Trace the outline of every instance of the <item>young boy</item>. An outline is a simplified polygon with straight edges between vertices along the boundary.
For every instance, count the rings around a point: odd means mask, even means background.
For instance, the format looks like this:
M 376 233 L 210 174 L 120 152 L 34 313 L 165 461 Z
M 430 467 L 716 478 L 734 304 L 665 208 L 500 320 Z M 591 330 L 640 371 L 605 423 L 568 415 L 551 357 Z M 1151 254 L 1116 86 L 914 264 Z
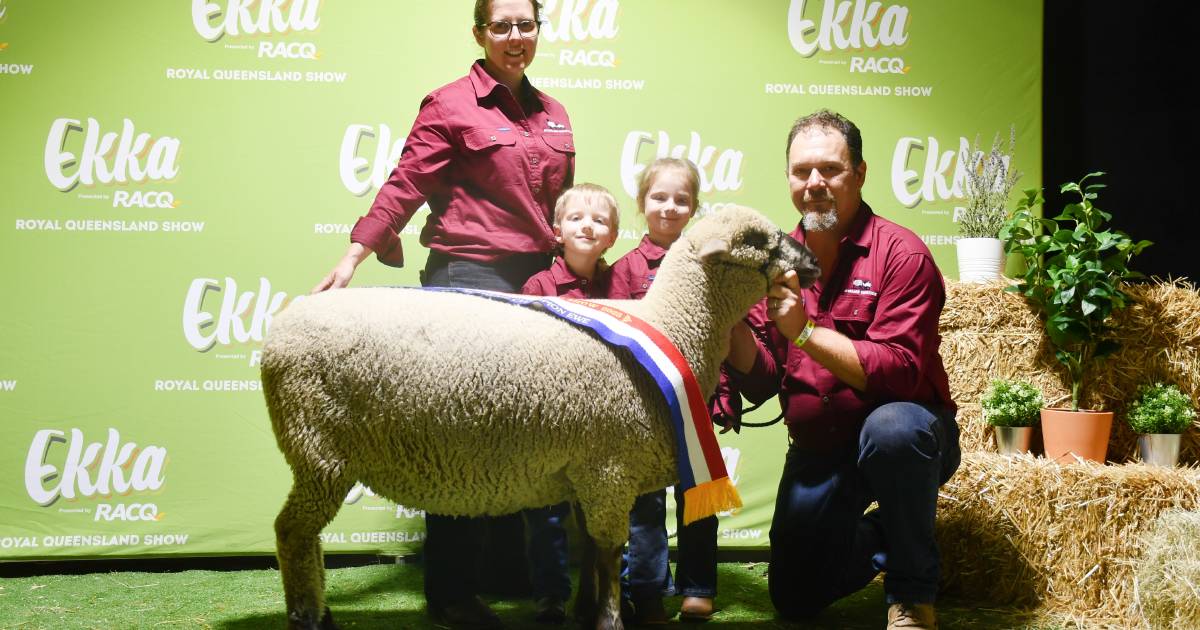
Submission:
M 564 192 L 556 202 L 553 228 L 561 249 L 551 268 L 532 276 L 522 288 L 523 294 L 583 298 L 605 298 L 608 291 L 609 270 L 601 257 L 616 241 L 619 217 L 616 199 L 604 188 L 595 184 L 582 183 Z M 565 502 L 554 506 L 525 510 L 529 540 L 528 549 L 536 609 L 536 622 L 557 624 L 565 621 L 565 603 L 570 597 L 570 582 L 567 570 L 568 551 L 564 521 L 570 513 L 570 504 Z

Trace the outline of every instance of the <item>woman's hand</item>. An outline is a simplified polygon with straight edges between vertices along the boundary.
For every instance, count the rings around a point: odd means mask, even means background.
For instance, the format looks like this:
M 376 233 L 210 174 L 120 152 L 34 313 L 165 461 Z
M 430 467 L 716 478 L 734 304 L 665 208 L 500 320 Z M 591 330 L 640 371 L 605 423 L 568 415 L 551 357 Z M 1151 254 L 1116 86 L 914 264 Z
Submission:
M 348 286 L 358 265 L 372 253 L 371 249 L 359 243 L 351 243 L 350 248 L 329 274 L 328 274 L 312 289 L 311 294 L 319 293 L 328 289 L 342 288 Z

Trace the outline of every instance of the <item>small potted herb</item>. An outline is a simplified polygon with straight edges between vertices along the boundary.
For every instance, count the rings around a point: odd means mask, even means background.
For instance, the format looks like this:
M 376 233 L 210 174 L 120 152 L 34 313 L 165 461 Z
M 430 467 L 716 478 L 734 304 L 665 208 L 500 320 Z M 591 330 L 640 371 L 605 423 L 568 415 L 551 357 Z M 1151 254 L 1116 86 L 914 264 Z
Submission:
M 1007 252 L 1021 254 L 1027 267 L 1019 283 L 1006 289 L 1021 293 L 1041 317 L 1048 340 L 1055 350 L 1055 358 L 1066 367 L 1071 391 L 1071 409 L 1042 409 L 1042 434 L 1047 458 L 1069 463 L 1077 457 L 1104 463 L 1113 419 L 1111 411 L 1080 410 L 1079 405 L 1089 371 L 1097 361 L 1120 348 L 1111 333 L 1111 314 L 1125 306 L 1128 298 L 1121 288 L 1125 281 L 1143 276 L 1128 267 L 1130 259 L 1152 243 L 1133 240 L 1123 232 L 1104 226 L 1112 217 L 1093 204 L 1104 185 L 1087 181 L 1104 173 L 1090 173 L 1077 183 L 1063 184 L 1060 192 L 1078 194 L 1079 201 L 1067 204 L 1055 218 L 1038 217 L 1033 210 L 1044 202 L 1040 190 L 1028 190 L 1000 234 Z
M 1138 399 L 1130 405 L 1126 418 L 1130 426 L 1138 434 L 1138 446 L 1141 459 L 1148 464 L 1172 467 L 1177 465 L 1181 434 L 1191 427 L 1196 415 L 1191 399 L 1174 384 L 1165 385 L 1157 382 L 1152 385 L 1140 386 Z
M 1044 403 L 1041 392 L 1031 384 L 1025 381 L 1017 380 L 995 379 L 984 393 L 981 403 L 984 418 L 993 428 L 998 452 L 1002 454 L 1016 454 L 1029 452 L 1033 429 L 1039 417 L 1040 411 Z
M 995 136 L 990 150 L 986 154 L 980 151 L 976 137 L 966 171 L 965 204 L 957 219 L 961 236 L 956 242 L 959 276 L 961 282 L 986 282 L 999 279 L 1003 274 L 1005 258 L 1000 232 L 1009 216 L 1008 205 L 1011 192 L 1021 174 L 1012 166 L 1015 144 L 1015 124 L 1011 127 L 1007 150 L 1003 149 L 999 132 Z

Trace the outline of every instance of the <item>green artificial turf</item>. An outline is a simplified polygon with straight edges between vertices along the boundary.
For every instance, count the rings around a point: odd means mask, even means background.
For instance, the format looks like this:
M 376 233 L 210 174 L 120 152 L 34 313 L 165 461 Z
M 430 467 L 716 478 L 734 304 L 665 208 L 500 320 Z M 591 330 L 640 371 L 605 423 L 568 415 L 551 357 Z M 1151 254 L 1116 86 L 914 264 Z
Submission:
M 216 571 L 189 570 L 176 573 L 145 573 L 127 572 L 81 575 L 53 575 L 0 580 L 0 630 L 15 628 L 69 629 L 74 628 L 215 628 L 242 630 L 285 627 L 283 596 L 277 570 Z M 425 615 L 419 564 L 364 566 L 329 570 L 327 599 L 337 622 L 345 629 L 436 628 Z M 879 580 L 859 593 L 839 602 L 810 624 L 790 624 L 776 619 L 767 594 L 764 564 L 722 563 L 719 568 L 718 614 L 705 628 L 807 628 L 830 629 L 883 628 L 886 612 Z M 1049 628 L 1028 615 L 1010 611 L 977 609 L 961 602 L 945 601 L 938 606 L 942 628 L 980 629 Z M 532 602 L 519 600 L 489 600 L 509 628 L 548 628 L 531 623 Z M 667 598 L 668 612 L 677 611 L 679 598 Z M 669 625 L 682 628 L 689 625 L 674 621 Z

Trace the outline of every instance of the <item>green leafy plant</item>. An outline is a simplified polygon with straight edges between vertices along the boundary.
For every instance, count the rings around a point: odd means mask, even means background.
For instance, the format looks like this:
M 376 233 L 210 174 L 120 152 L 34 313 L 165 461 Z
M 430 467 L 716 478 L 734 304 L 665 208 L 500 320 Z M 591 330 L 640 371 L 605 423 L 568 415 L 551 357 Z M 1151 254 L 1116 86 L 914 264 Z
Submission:
M 971 160 L 966 170 L 965 205 L 959 217 L 959 227 L 961 235 L 966 238 L 997 238 L 1009 215 L 1008 208 L 1010 194 L 1021 173 L 1011 166 L 1015 148 L 1015 124 L 1011 127 L 1007 151 L 1003 150 L 999 132 L 994 138 L 990 151 L 986 155 L 979 150 L 977 135 L 972 148 Z
M 1139 397 L 1128 409 L 1127 420 L 1134 431 L 1141 434 L 1172 434 L 1183 433 L 1191 426 L 1196 414 L 1190 399 L 1173 384 L 1165 385 L 1157 382 L 1152 385 L 1139 386 Z
M 1027 381 L 994 379 L 981 400 L 984 417 L 990 425 L 1004 427 L 1021 427 L 1032 426 L 1037 422 L 1040 411 L 1044 404 L 1041 392 Z
M 1129 297 L 1120 289 L 1122 282 L 1143 276 L 1127 267 L 1130 259 L 1152 243 L 1146 240 L 1135 242 L 1122 231 L 1103 227 L 1112 217 L 1093 204 L 1104 184 L 1084 184 L 1091 178 L 1102 176 L 1102 171 L 1089 174 L 1076 183 L 1063 184 L 1061 192 L 1079 194 L 1079 202 L 1067 204 L 1059 215 L 1051 219 L 1037 217 L 1032 209 L 1044 203 L 1040 190 L 1026 190 L 1013 217 L 1006 222 L 1001 234 L 1006 253 L 1020 253 L 1024 258 L 1026 270 L 1019 283 L 1008 288 L 1023 294 L 1042 316 L 1046 333 L 1055 350 L 1056 359 L 1068 369 L 1072 409 L 1077 410 L 1087 371 L 1095 361 L 1116 351 L 1120 345 L 1108 336 L 1112 312 L 1125 306 Z

